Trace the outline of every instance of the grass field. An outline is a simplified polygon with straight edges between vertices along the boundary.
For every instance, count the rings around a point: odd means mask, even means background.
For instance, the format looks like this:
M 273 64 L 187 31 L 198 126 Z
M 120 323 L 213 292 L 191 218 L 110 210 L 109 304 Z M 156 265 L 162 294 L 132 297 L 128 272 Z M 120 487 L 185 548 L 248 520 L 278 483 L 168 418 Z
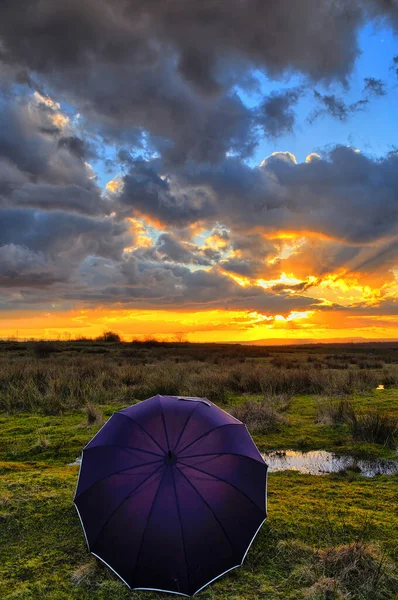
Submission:
M 4 342 L 0 347 L 0 597 L 6 599 L 149 599 L 165 595 L 130 591 L 106 567 L 88 554 L 81 526 L 72 502 L 79 468 L 71 465 L 100 426 L 114 411 L 155 394 L 192 395 L 205 396 L 245 421 L 260 449 L 321 449 L 368 458 L 395 458 L 398 440 L 398 351 L 388 345 L 366 346 L 277 347 L 271 348 L 245 346 L 138 343 L 125 344 L 92 342 L 28 343 Z M 199 594 L 202 599 L 241 599 L 252 598 L 325 600 L 350 599 L 398 599 L 398 476 L 379 476 L 369 479 L 350 471 L 324 476 L 316 476 L 287 471 L 268 475 L 268 520 L 257 537 L 242 568 L 232 572 Z M 375 390 L 381 383 L 385 390 Z

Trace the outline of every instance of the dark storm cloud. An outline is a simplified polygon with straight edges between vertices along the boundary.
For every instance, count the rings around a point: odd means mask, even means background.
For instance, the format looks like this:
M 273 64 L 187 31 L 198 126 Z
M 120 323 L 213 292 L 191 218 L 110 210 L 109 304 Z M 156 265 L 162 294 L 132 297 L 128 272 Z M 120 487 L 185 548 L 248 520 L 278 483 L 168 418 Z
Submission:
M 85 149 L 84 141 L 73 135 L 61 135 L 62 129 L 53 123 L 63 124 L 64 129 L 68 129 L 68 123 L 55 105 L 47 105 L 35 97 L 25 98 L 3 103 L 0 113 L 0 205 L 7 206 L 21 205 L 52 210 L 63 210 L 87 214 L 100 215 L 110 212 L 110 207 L 101 199 L 101 192 L 95 181 L 88 165 L 83 161 Z
M 62 95 L 86 117 L 88 126 L 98 128 L 107 138 L 135 144 L 140 130 L 149 131 L 149 144 L 173 162 L 219 160 L 228 150 L 246 156 L 256 144 L 251 132 L 253 114 L 232 92 L 234 84 L 246 85 L 248 71 L 255 67 L 273 78 L 287 73 L 296 72 L 315 81 L 344 80 L 349 74 L 358 55 L 357 33 L 369 10 L 368 1 L 271 0 L 267 2 L 234 0 L 228 3 L 211 0 L 154 0 L 150 2 L 115 0 L 20 0 L 3 0 L 0 10 L 0 58 L 6 66 L 24 74 L 27 84 L 33 79 Z M 263 125 L 268 136 L 292 126 L 292 115 L 285 98 L 270 98 L 263 108 Z M 283 127 L 279 113 L 290 123 Z M 393 13 L 387 8 L 385 12 L 393 18 Z
M 379 161 L 355 153 L 352 149 L 338 148 L 326 156 L 298 165 L 288 152 L 269 157 L 260 167 L 252 168 L 244 160 L 252 154 L 261 135 L 276 137 L 294 130 L 295 108 L 304 87 L 270 93 L 259 106 L 247 107 L 236 90 L 250 90 L 258 71 L 271 80 L 294 74 L 303 78 L 305 88 L 335 80 L 346 83 L 359 53 L 357 35 L 367 18 L 387 19 L 396 27 L 395 3 L 372 0 L 268 0 L 232 0 L 228 2 L 185 0 L 2 0 L 0 10 L 0 282 L 27 303 L 46 301 L 42 288 L 50 286 L 55 299 L 88 302 L 119 302 L 126 306 L 212 307 L 284 313 L 313 305 L 312 299 L 284 294 L 284 287 L 266 291 L 256 286 L 239 287 L 226 273 L 252 277 L 271 275 L 273 269 L 265 263 L 276 247 L 263 237 L 280 229 L 313 231 L 338 238 L 350 247 L 394 237 L 397 232 L 398 159 L 394 153 Z M 143 215 L 167 228 L 151 246 L 131 248 L 128 217 Z M 319 106 L 314 118 L 327 113 L 343 121 L 365 105 L 365 98 L 351 105 L 335 95 L 315 92 Z M 103 197 L 89 160 L 101 157 L 106 168 L 122 172 L 122 189 Z M 221 248 L 200 247 L 189 240 L 202 227 L 214 232 Z M 367 78 L 365 94 L 381 95 L 379 80 Z M 51 97 L 81 116 L 71 122 Z
M 59 68 L 70 69 L 80 64 L 88 65 L 94 55 L 97 61 L 125 62 L 133 60 L 133 64 L 150 66 L 166 53 L 176 56 L 176 68 L 183 78 L 193 83 L 204 95 L 215 94 L 220 84 L 219 64 L 236 56 L 264 67 L 273 74 L 279 74 L 287 68 L 292 68 L 318 78 L 347 74 L 357 53 L 355 32 L 362 16 L 359 2 L 329 2 L 313 0 L 304 0 L 298 4 L 290 0 L 272 0 L 266 3 L 250 0 L 243 2 L 236 0 L 227 4 L 206 0 L 198 3 L 193 0 L 153 0 L 149 2 L 137 0 L 127 3 L 120 0 L 71 0 L 67 3 L 60 0 L 21 0 L 17 7 L 13 0 L 3 0 L 0 34 L 3 41 L 2 55 L 7 62 L 20 64 L 40 73 L 50 73 Z M 279 27 L 276 35 L 275 22 Z
M 0 246 L 0 285 L 4 287 L 28 286 L 34 288 L 38 288 L 59 282 L 65 279 L 67 276 L 64 266 L 54 264 L 54 262 L 48 259 L 43 252 L 35 252 L 23 246 L 10 243 L 5 245 Z
M 115 259 L 120 258 L 124 247 L 130 240 L 126 234 L 126 227 L 120 224 L 116 224 L 110 219 L 94 219 L 87 217 L 59 212 L 53 213 L 22 209 L 1 210 L 0 229 L 0 245 L 14 243 L 35 251 L 42 251 L 52 255 L 59 255 L 65 252 L 72 256 L 74 255 L 79 258 L 87 254 L 97 254 L 101 256 L 108 256 Z
M 79 138 L 75 136 L 68 136 L 66 137 L 61 137 L 58 141 L 58 148 L 65 148 L 69 150 L 69 152 L 76 156 L 78 158 L 82 160 L 86 157 L 86 150 L 85 146 L 84 141 Z
M 68 120 L 61 112 L 58 105 L 46 96 L 34 95 L 3 100 L 0 116 L 0 280 L 2 285 L 8 287 L 29 286 L 33 288 L 46 286 L 68 280 L 79 265 L 89 255 L 105 256 L 120 259 L 125 246 L 132 242 L 125 226 L 104 216 L 111 213 L 111 203 L 102 199 L 101 192 L 95 181 L 92 169 L 83 161 L 87 150 L 84 141 L 75 135 Z
M 283 294 L 274 294 L 257 286 L 240 287 L 227 276 L 215 269 L 207 270 L 191 270 L 185 266 L 144 259 L 138 253 L 134 253 L 109 269 L 110 264 L 99 259 L 95 264 L 85 264 L 84 275 L 77 292 L 69 291 L 63 297 L 69 300 L 83 300 L 89 303 L 111 303 L 118 302 L 118 306 L 141 308 L 164 308 L 201 310 L 208 309 L 245 310 L 257 311 L 267 314 L 288 314 L 293 310 L 310 308 L 318 304 L 313 299 L 299 296 L 294 297 Z
M 156 246 L 158 253 L 166 260 L 177 263 L 209 266 L 211 262 L 220 254 L 216 253 L 212 256 L 206 256 L 206 250 L 202 251 L 199 247 L 194 244 L 184 243 L 171 234 L 161 234 L 158 239 Z
M 184 226 L 182 225 L 195 222 L 204 216 L 208 217 L 215 214 L 216 209 L 213 205 L 211 195 L 207 193 L 205 187 L 185 186 L 181 189 L 178 183 L 173 187 L 167 177 L 162 178 L 150 163 L 142 160 L 138 160 L 133 162 L 129 171 L 123 178 L 123 189 L 118 198 L 123 212 L 134 211 L 153 217 L 168 224 Z
M 398 78 L 398 55 L 394 57 L 393 57 L 391 69 L 395 72 L 395 73 Z
M 110 212 L 110 208 L 99 197 L 97 190 L 93 189 L 86 189 L 75 184 L 72 184 L 60 186 L 46 183 L 40 184 L 26 183 L 12 192 L 10 198 L 12 205 L 32 207 L 45 210 L 59 210 L 69 212 L 74 212 L 89 215 L 96 215 Z
M 333 94 L 322 94 L 315 90 L 314 91 L 314 96 L 321 108 L 317 108 L 308 116 L 308 121 L 312 123 L 321 116 L 325 115 L 329 115 L 342 121 L 346 121 L 350 115 L 363 109 L 368 102 L 368 99 L 361 99 L 354 103 L 348 104 L 342 99 Z
M 256 276 L 257 274 L 255 270 L 254 260 L 251 261 L 232 258 L 222 262 L 221 267 L 226 271 L 238 275 L 251 278 Z
M 132 241 L 124 225 L 116 224 L 110 219 L 93 219 L 88 217 L 59 212 L 52 213 L 35 211 L 30 209 L 2 209 L 0 213 L 0 249 L 2 260 L 1 274 L 4 279 L 7 275 L 8 285 L 20 285 L 21 281 L 27 279 L 25 285 L 36 281 L 36 284 L 68 279 L 88 255 L 97 255 L 117 260 L 121 259 L 124 247 Z
M 364 78 L 365 87 L 364 85 L 364 92 L 371 95 L 382 96 L 386 94 L 385 87 L 385 83 L 381 79 L 377 79 L 372 77 Z
M 122 206 L 170 225 L 222 221 L 236 232 L 254 231 L 258 228 L 269 234 L 281 229 L 297 231 L 315 231 L 354 244 L 368 243 L 397 233 L 398 217 L 398 153 L 392 153 L 379 160 L 368 157 L 351 148 L 338 146 L 322 158 L 314 158 L 308 162 L 297 164 L 290 153 L 281 153 L 270 156 L 260 167 L 251 168 L 241 161 L 229 157 L 216 166 L 200 167 L 188 165 L 163 180 L 151 164 L 139 165 L 138 173 L 133 171 L 125 180 L 125 188 L 121 194 Z
M 364 5 L 370 17 L 376 17 L 387 20 L 388 23 L 392 26 L 395 31 L 398 31 L 398 4 L 397 0 L 364 0 Z
M 293 109 L 304 92 L 303 88 L 293 88 L 293 89 L 276 92 L 273 92 L 264 99 L 258 110 L 256 122 L 263 130 L 266 135 L 276 138 L 286 133 L 292 133 L 295 122 L 295 113 Z

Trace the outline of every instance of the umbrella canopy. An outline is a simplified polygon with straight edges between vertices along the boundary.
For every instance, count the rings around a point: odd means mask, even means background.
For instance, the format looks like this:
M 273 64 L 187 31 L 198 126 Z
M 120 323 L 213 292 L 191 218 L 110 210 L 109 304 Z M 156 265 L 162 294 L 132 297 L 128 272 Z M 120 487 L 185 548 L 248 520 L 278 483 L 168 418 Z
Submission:
M 256 534 L 266 518 L 266 485 L 267 467 L 244 424 L 204 398 L 176 397 L 158 395 L 115 413 L 84 449 L 75 498 L 75 504 L 82 524 L 89 550 L 106 564 L 132 589 L 147 589 L 192 595 L 228 571 L 241 565 Z

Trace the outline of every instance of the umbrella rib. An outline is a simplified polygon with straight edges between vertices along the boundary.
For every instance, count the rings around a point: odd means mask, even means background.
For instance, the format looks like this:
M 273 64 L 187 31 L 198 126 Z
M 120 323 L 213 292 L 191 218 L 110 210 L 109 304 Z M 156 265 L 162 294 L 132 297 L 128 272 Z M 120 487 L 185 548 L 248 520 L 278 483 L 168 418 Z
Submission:
M 136 571 L 138 565 L 139 559 L 143 544 L 144 538 L 148 528 L 149 523 L 153 510 L 156 501 L 163 481 L 167 468 L 165 468 L 157 489 L 156 493 L 149 511 L 147 519 L 144 530 L 142 534 L 139 547 L 137 553 L 137 557 L 133 572 L 132 571 L 131 580 L 132 580 Z
M 234 553 L 238 556 L 238 554 L 229 537 L 224 527 L 213 509 L 196 487 L 186 476 L 177 465 L 175 465 L 180 473 L 189 484 L 196 492 L 203 502 L 208 508 L 210 510 L 221 529 L 225 537 L 228 542 Z
M 189 444 L 183 448 L 179 451 L 179 454 L 184 451 L 191 446 L 201 439 L 207 436 L 211 433 L 215 431 L 224 427 L 230 426 L 234 426 L 235 427 L 243 424 L 239 422 L 240 423 L 226 423 L 222 425 L 218 426 L 203 434 L 194 440 Z
M 157 445 L 162 452 L 163 453 L 167 452 L 165 450 L 165 449 L 160 446 L 160 445 L 146 429 L 137 421 L 130 416 L 124 413 L 120 412 L 116 414 L 120 414 L 133 421 L 136 425 L 140 427 L 143 432 Z
M 167 429 L 166 426 L 164 414 L 163 409 L 160 398 L 159 397 L 159 402 L 162 420 L 163 423 L 166 440 L 167 446 L 168 451 L 170 451 L 170 447 Z
M 248 459 L 260 464 L 266 464 L 264 460 L 262 459 L 261 461 L 255 458 L 246 455 L 240 454 L 242 453 L 224 452 L 225 453 L 219 452 L 221 453 L 208 453 L 192 455 L 185 456 L 181 456 L 181 458 L 186 459 L 203 457 L 208 456 L 222 456 L 229 455 L 236 456 Z
M 93 548 L 103 530 L 115 514 L 128 499 L 135 494 L 138 489 L 143 485 L 152 477 L 157 473 L 158 473 L 163 466 L 163 463 L 159 468 L 154 471 L 147 477 L 131 492 L 124 498 L 112 512 L 105 522 L 102 526 L 95 539 L 91 546 Z M 91 552 L 91 547 L 90 550 Z
M 177 492 L 174 474 L 174 470 L 172 469 L 171 469 L 173 484 L 177 510 L 180 526 L 182 543 L 184 554 L 185 563 L 187 575 L 188 583 L 188 587 L 190 587 L 190 576 L 187 557 L 183 528 L 179 502 Z
M 121 469 L 118 471 L 105 476 L 91 484 L 91 485 L 80 494 L 77 496 L 75 496 L 75 500 L 83 495 L 91 489 L 92 489 L 92 487 L 108 478 L 119 474 L 128 470 L 132 470 L 138 468 L 143 467 L 157 463 L 161 460 L 164 460 L 160 456 L 159 459 L 146 463 L 138 465 L 128 467 Z
M 262 512 L 262 509 L 257 505 L 255 501 L 251 499 L 248 495 L 236 486 L 230 482 L 224 479 L 213 474 L 193 466 L 188 465 L 180 460 L 178 462 L 186 467 L 197 471 L 207 475 L 219 481 L 231 486 L 232 487 L 248 499 L 256 508 Z
M 84 449 L 85 452 L 99 448 L 107 447 L 111 447 L 120 448 L 124 450 L 130 450 L 137 451 L 155 456 L 158 456 L 162 458 L 165 455 L 156 453 L 150 451 L 135 447 L 125 446 L 113 444 L 101 444 L 103 445 L 89 447 Z
M 184 432 L 185 431 L 190 419 L 195 411 L 200 405 L 200 403 L 197 403 L 189 414 L 183 427 L 180 433 L 177 441 L 173 449 L 173 452 L 175 452 L 176 448 L 177 448 L 180 441 Z

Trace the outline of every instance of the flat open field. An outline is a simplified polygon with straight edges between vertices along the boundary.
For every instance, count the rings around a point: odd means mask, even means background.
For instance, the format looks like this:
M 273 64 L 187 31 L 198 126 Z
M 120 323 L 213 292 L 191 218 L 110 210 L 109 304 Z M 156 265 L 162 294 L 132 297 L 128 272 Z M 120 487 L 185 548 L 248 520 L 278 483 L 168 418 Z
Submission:
M 323 450 L 370 461 L 397 459 L 398 429 L 398 345 L 353 346 L 265 347 L 227 345 L 73 342 L 46 343 L 0 343 L 0 597 L 6 599 L 143 599 L 167 597 L 161 594 L 131 591 L 88 552 L 73 501 L 79 466 L 73 464 L 85 445 L 113 411 L 157 394 L 205 396 L 245 421 L 261 451 L 284 450 L 310 451 Z M 370 479 L 354 468 L 327 475 L 312 475 L 289 470 L 268 474 L 268 519 L 251 547 L 243 567 L 229 573 L 200 593 L 202 599 L 234 600 L 250 598 L 326 600 L 349 599 L 390 600 L 398 597 L 398 475 L 378 475 Z

